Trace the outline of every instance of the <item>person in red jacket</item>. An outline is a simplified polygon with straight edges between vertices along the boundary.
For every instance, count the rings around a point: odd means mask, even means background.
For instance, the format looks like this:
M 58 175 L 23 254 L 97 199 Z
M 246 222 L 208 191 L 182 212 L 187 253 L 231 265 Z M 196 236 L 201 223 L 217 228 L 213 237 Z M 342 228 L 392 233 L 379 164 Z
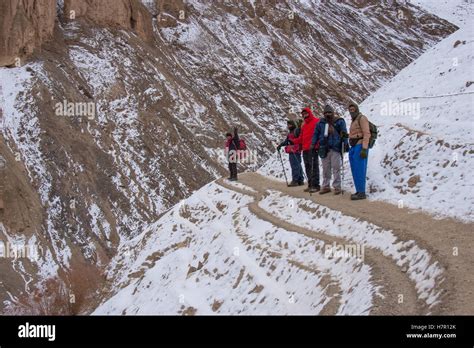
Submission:
M 319 147 L 319 143 L 312 149 L 311 147 L 312 139 L 316 126 L 320 119 L 314 116 L 310 108 L 304 108 L 301 113 L 304 120 L 301 129 L 300 136 L 293 142 L 296 144 L 301 144 L 303 152 L 303 160 L 304 162 L 306 175 L 308 179 L 308 187 L 304 192 L 316 192 L 320 190 L 319 163 L 317 152 Z

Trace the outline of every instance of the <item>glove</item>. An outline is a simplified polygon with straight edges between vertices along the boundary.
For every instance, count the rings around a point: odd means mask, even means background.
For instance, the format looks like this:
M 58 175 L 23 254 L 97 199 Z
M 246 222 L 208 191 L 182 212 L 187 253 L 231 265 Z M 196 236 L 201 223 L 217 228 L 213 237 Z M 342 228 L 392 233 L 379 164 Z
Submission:
M 345 143 L 344 144 L 344 151 L 345 153 L 349 152 L 350 146 L 349 148 L 349 144 Z
M 345 139 L 349 137 L 349 134 L 347 132 L 341 131 L 340 136 L 341 138 Z
M 363 148 L 360 153 L 360 157 L 363 159 L 366 159 L 367 157 L 367 149 L 365 149 Z
M 276 148 L 278 153 L 279 151 L 280 153 L 281 147 L 281 145 L 278 145 Z
M 315 144 L 311 144 L 310 147 L 310 151 L 314 151 L 315 147 Z

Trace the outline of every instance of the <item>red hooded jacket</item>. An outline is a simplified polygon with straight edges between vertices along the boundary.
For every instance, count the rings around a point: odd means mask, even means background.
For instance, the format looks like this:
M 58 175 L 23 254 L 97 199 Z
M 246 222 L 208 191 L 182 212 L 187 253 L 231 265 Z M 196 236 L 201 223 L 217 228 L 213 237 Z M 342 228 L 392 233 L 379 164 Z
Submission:
M 301 132 L 299 138 L 295 139 L 294 143 L 303 145 L 301 150 L 306 151 L 310 150 L 312 139 L 316 126 L 319 122 L 319 118 L 315 117 L 312 112 L 310 108 L 304 108 L 303 111 L 308 111 L 309 115 L 304 121 L 301 128 Z M 317 143 L 315 148 L 319 148 L 319 143 Z

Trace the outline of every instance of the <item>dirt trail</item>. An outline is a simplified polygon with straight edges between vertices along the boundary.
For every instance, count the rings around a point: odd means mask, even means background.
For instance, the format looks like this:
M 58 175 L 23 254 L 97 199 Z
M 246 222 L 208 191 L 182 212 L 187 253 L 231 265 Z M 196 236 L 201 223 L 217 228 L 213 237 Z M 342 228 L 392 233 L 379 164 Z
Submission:
M 440 285 L 444 291 L 440 304 L 430 309 L 417 296 L 414 282 L 410 280 L 407 273 L 402 271 L 390 257 L 386 257 L 379 250 L 366 248 L 365 260 L 373 269 L 373 276 L 377 285 L 382 285 L 381 292 L 384 298 L 376 296 L 371 314 L 400 314 L 404 315 L 415 314 L 474 314 L 474 274 L 472 270 L 474 263 L 474 254 L 469 248 L 474 245 L 473 224 L 464 224 L 452 219 L 437 220 L 426 214 L 405 209 L 383 202 L 359 201 L 350 201 L 348 193 L 343 196 L 310 194 L 303 192 L 303 187 L 288 188 L 285 184 L 254 173 L 243 173 L 239 178 L 240 182 L 256 191 L 254 192 L 229 185 L 225 180 L 218 180 L 219 184 L 232 190 L 254 197 L 254 201 L 249 206 L 250 211 L 260 218 L 282 228 L 330 243 L 345 243 L 343 239 L 326 234 L 322 231 L 309 230 L 279 219 L 258 206 L 258 202 L 263 198 L 266 190 L 271 189 L 296 198 L 304 198 L 358 219 L 370 222 L 387 230 L 391 230 L 402 241 L 414 240 L 419 247 L 428 251 L 433 259 L 439 262 L 444 269 L 444 282 Z M 404 294 L 404 303 L 398 304 L 398 294 Z M 454 256 L 456 249 L 452 248 L 457 248 L 458 255 Z
M 320 285 L 324 290 L 330 299 L 322 309 L 319 315 L 336 315 L 341 304 L 340 299 L 341 288 L 339 280 L 335 279 L 329 274 L 325 274 L 321 281 Z M 306 272 L 316 275 L 320 274 L 322 271 L 313 267 L 302 263 L 288 257 L 286 261 L 293 266 L 298 268 Z M 262 248 L 260 244 L 255 245 L 248 234 L 244 233 L 245 232 L 237 228 L 237 234 L 244 244 L 245 245 L 253 245 L 262 251 L 267 248 Z M 282 253 L 265 250 L 266 255 L 271 258 L 282 258 Z M 225 184 L 225 182 L 220 181 L 219 184 L 224 187 L 231 189 L 234 189 L 230 186 Z M 238 191 L 241 193 L 246 194 L 243 189 Z M 250 235 L 251 231 L 249 231 Z
M 384 314 L 397 315 L 414 315 L 426 312 L 425 304 L 421 301 L 417 301 L 416 291 L 413 285 L 406 275 L 400 271 L 392 260 L 384 257 L 380 251 L 372 249 L 365 249 L 365 262 L 372 267 L 374 281 L 377 286 L 383 286 L 379 291 L 383 297 L 375 296 L 373 309 L 371 310 L 371 314 L 384 315 Z M 218 180 L 217 183 L 227 188 L 243 194 L 251 196 L 255 198 L 253 202 L 249 204 L 249 210 L 259 218 L 285 230 L 302 234 L 308 237 L 317 239 L 329 244 L 335 242 L 338 244 L 346 244 L 346 240 L 320 232 L 309 230 L 282 220 L 274 216 L 258 206 L 258 202 L 262 199 L 266 188 L 259 185 L 252 186 L 257 192 L 241 189 L 228 184 L 225 180 Z M 398 295 L 403 293 L 404 301 L 401 305 L 398 302 Z M 331 308 L 330 312 L 335 313 L 338 308 Z M 334 302 L 333 306 L 339 305 Z

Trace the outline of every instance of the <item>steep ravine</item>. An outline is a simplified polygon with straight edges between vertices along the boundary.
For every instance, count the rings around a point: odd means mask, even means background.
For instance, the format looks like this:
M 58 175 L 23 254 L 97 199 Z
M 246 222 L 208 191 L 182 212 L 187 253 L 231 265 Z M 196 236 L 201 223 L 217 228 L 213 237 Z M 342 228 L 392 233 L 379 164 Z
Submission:
M 206 1 L 157 2 L 128 0 L 114 1 L 67 0 L 56 3 L 49 1 L 42 4 L 9 0 L 2 4 L 18 11 L 15 20 L 28 25 L 1 27 L 0 39 L 15 38 L 10 30 L 29 38 L 37 31 L 45 34 L 29 41 L 15 40 L 1 64 L 14 66 L 0 69 L 2 132 L 0 154 L 7 159 L 6 183 L 5 208 L 1 216 L 1 239 L 34 244 L 42 249 L 39 259 L 0 260 L 0 271 L 4 275 L 0 284 L 1 309 L 8 310 L 18 296 L 36 287 L 44 291 L 43 280 L 58 276 L 72 292 L 87 296 L 102 279 L 102 273 L 120 244 L 140 234 L 146 226 L 177 202 L 225 172 L 222 151 L 223 133 L 237 124 L 259 159 L 249 167 L 256 168 L 269 157 L 275 140 L 280 137 L 285 118 L 304 105 L 313 105 L 317 111 L 326 100 L 334 102 L 340 110 L 350 98 L 360 101 L 435 43 L 454 31 L 456 27 L 411 5 L 387 5 L 374 1 L 334 2 L 310 5 L 283 1 L 210 3 Z M 60 115 L 57 104 L 90 103 L 94 111 L 86 115 Z M 10 18 L 12 11 L 0 11 L 1 19 Z M 86 289 L 74 290 L 80 282 L 89 283 Z M 87 299 L 72 310 L 79 313 Z M 20 56 L 20 67 L 15 66 L 15 56 Z M 41 15 L 54 10 L 53 18 Z

